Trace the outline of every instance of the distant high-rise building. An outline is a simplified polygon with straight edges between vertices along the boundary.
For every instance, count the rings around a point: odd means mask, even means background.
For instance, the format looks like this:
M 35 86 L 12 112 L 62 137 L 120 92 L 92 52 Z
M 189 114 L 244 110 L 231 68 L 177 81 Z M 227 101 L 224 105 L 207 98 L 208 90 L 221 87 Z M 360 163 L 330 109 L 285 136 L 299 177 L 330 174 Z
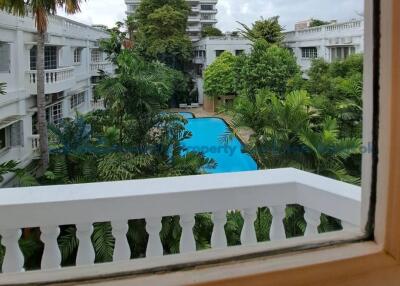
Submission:
M 217 22 L 216 16 L 217 12 L 216 5 L 219 0 L 187 0 L 187 1 L 191 8 L 191 12 L 188 19 L 188 25 L 187 30 L 188 34 L 193 41 L 197 41 L 201 39 L 201 32 L 204 27 L 210 26 L 214 27 Z M 127 14 L 133 14 L 136 10 L 140 4 L 141 0 L 125 0 L 127 7 Z

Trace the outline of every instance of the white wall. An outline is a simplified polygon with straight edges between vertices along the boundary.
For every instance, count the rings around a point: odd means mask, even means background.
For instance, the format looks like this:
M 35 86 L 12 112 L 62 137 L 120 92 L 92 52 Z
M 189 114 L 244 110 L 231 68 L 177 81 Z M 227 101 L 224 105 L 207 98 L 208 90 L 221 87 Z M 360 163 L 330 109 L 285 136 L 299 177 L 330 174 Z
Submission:
M 7 94 L 0 97 L 0 128 L 5 119 L 16 116 L 22 123 L 24 138 L 21 146 L 10 148 L 0 151 L 0 163 L 11 160 L 20 161 L 22 166 L 30 163 L 33 155 L 32 142 L 32 116 L 35 112 L 36 102 L 35 98 L 36 90 L 36 84 L 30 81 L 30 50 L 36 43 L 35 23 L 31 17 L 17 17 L 0 11 L 0 42 L 10 43 L 10 72 L 0 72 L 0 81 L 7 84 L 6 90 Z M 61 17 L 51 16 L 49 20 L 47 45 L 54 45 L 58 47 L 58 59 L 57 82 L 46 83 L 46 91 L 62 91 L 65 96 L 63 100 L 63 117 L 74 117 L 75 110 L 85 113 L 91 110 L 92 87 L 90 81 L 91 77 L 97 75 L 97 70 L 92 69 L 99 63 L 91 63 L 91 49 L 96 48 L 98 40 L 109 37 L 107 33 L 99 29 L 78 23 Z M 82 90 L 86 91 L 84 103 L 71 110 L 70 105 L 70 98 L 73 93 Z M 81 48 L 81 64 L 75 64 L 73 56 L 75 48 Z M 113 69 L 110 63 L 102 62 L 111 73 Z M 60 73 L 61 69 L 66 69 L 69 73 Z

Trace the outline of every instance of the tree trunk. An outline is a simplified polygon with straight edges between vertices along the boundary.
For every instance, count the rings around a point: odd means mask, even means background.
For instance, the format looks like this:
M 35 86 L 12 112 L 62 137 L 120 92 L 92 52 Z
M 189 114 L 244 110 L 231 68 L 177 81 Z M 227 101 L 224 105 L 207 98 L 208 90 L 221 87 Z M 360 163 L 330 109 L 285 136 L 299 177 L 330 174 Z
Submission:
M 48 136 L 46 115 L 45 84 L 44 56 L 45 43 L 45 33 L 38 32 L 37 39 L 37 59 L 36 63 L 37 81 L 37 108 L 38 130 L 40 137 L 40 160 L 38 172 L 39 176 L 44 174 L 48 167 L 49 163 Z

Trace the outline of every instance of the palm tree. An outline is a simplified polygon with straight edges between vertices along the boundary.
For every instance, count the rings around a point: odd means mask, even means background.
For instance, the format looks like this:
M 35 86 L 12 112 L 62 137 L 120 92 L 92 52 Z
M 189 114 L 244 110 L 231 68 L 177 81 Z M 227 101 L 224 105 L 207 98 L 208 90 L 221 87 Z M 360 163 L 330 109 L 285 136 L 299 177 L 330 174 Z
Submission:
M 0 9 L 6 11 L 15 15 L 24 16 L 29 12 L 31 12 L 34 18 L 37 31 L 37 61 L 36 65 L 37 75 L 37 99 L 38 129 L 40 137 L 40 148 L 41 158 L 38 172 L 39 174 L 44 173 L 48 167 L 49 161 L 48 138 L 45 105 L 45 83 L 44 60 L 45 39 L 48 25 L 48 15 L 52 15 L 56 14 L 58 8 L 65 9 L 66 13 L 73 14 L 80 11 L 80 6 L 81 0 L 28 0 L 0 0 Z

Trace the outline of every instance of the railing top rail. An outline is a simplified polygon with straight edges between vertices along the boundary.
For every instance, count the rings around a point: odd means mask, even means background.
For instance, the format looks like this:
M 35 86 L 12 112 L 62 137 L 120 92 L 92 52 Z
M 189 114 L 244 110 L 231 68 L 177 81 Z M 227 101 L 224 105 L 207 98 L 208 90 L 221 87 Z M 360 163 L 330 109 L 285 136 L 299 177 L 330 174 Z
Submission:
M 70 67 L 63 67 L 55 69 L 49 69 L 45 70 L 45 73 L 50 72 L 58 72 L 69 71 L 74 70 L 74 67 L 72 66 Z M 38 71 L 34 70 L 27 70 L 26 73 L 35 73 Z
M 323 29 L 327 29 L 335 27 L 342 27 L 350 24 L 359 24 L 363 23 L 363 20 L 350 20 L 352 21 L 348 21 L 339 23 L 334 23 L 320 26 L 316 27 L 304 28 L 306 29 L 287 31 L 283 33 L 287 35 L 292 34 L 298 32 L 319 32 L 319 30 Z M 354 27 L 350 27 L 348 28 L 352 28 Z
M 355 224 L 359 224 L 360 214 L 361 190 L 359 187 L 290 168 L 264 171 L 258 171 L 238 173 L 150 179 L 129 181 L 96 183 L 91 184 L 48 186 L 12 189 L 1 189 L 0 194 L 0 227 L 30 227 L 38 225 L 55 225 L 71 224 L 83 222 L 105 221 L 174 215 L 188 213 L 195 213 L 226 209 L 240 209 L 254 207 L 294 204 L 298 203 Z

